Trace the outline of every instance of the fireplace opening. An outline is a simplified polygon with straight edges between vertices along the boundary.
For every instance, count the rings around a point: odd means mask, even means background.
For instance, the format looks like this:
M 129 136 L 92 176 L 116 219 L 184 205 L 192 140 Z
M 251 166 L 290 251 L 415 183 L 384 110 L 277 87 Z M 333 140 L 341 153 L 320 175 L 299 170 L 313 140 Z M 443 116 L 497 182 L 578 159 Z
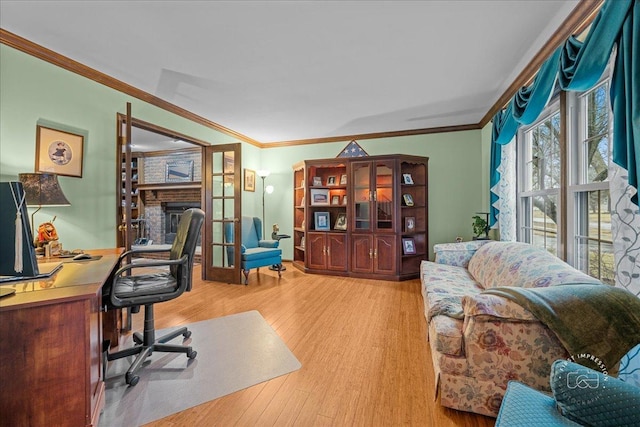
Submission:
M 168 202 L 162 203 L 162 207 L 164 214 L 164 244 L 172 244 L 175 239 L 180 219 L 184 211 L 190 208 L 200 208 L 200 202 L 194 202 Z M 197 244 L 199 247 L 201 244 L 201 236 L 199 236 Z

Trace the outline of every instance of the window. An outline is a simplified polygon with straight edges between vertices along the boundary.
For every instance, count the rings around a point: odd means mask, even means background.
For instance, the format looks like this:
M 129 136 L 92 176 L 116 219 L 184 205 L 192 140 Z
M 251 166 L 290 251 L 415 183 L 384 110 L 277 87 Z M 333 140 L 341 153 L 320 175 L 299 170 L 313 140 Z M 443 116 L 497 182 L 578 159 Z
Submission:
M 570 142 L 571 183 L 568 189 L 568 203 L 574 213 L 572 226 L 571 239 L 568 243 L 570 260 L 575 267 L 607 283 L 614 284 L 615 272 L 611 223 L 611 203 L 609 193 L 608 172 L 611 159 L 611 119 L 609 96 L 609 83 L 607 79 L 588 92 L 576 96 L 570 102 L 576 105 L 578 123 L 574 138 Z
M 548 107 L 537 122 L 520 130 L 517 138 L 518 164 L 518 240 L 533 244 L 561 257 L 560 248 L 566 245 L 568 262 L 582 271 L 607 283 L 614 284 L 615 276 L 611 223 L 611 202 L 609 194 L 608 172 L 611 159 L 611 118 L 609 95 L 609 82 L 608 77 L 592 89 L 584 93 L 566 92 L 566 112 L 557 100 Z M 566 161 L 561 157 L 562 143 L 560 135 L 561 119 L 566 121 Z M 562 196 L 566 190 L 566 213 L 561 212 Z M 566 234 L 566 242 L 562 240 L 564 226 Z
M 552 253 L 557 254 L 558 250 L 559 194 L 561 179 L 560 136 L 560 113 L 558 104 L 550 108 L 548 114 L 542 119 L 522 131 L 522 143 L 518 145 L 520 162 L 519 191 L 519 212 L 520 240 L 546 249 Z

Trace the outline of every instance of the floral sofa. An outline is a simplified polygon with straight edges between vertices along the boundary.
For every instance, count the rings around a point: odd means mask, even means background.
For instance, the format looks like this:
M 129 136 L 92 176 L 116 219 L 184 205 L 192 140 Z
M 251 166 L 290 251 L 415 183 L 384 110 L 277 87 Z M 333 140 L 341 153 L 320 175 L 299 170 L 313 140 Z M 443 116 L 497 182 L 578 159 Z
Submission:
M 496 295 L 482 294 L 483 289 L 499 287 L 545 287 L 568 283 L 602 283 L 597 280 L 573 268 L 547 251 L 519 242 L 476 241 L 435 245 L 436 262 L 423 261 L 421 267 L 422 294 L 424 299 L 424 314 L 428 324 L 428 334 L 436 379 L 436 393 L 440 393 L 441 404 L 451 408 L 493 416 L 497 415 L 509 380 L 519 381 L 539 390 L 549 391 L 549 375 L 553 361 L 569 356 L 557 337 L 528 311 L 516 303 Z

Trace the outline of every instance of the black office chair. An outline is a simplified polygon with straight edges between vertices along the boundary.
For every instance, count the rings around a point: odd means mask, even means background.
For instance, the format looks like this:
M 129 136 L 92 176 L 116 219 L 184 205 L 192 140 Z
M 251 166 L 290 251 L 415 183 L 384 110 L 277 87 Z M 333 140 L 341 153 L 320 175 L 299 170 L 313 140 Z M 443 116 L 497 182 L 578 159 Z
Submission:
M 204 217 L 203 211 L 199 209 L 187 209 L 181 216 L 174 242 L 170 249 L 138 249 L 125 252 L 120 256 L 119 263 L 120 268 L 113 274 L 107 300 L 107 294 L 103 295 L 108 308 L 136 308 L 144 304 L 145 310 L 144 328 L 143 335 L 137 332 L 132 336 L 136 344 L 134 347 L 107 354 L 107 360 L 110 361 L 138 354 L 125 375 L 126 383 L 133 387 L 138 383 L 139 377 L 136 373 L 145 361 L 154 351 L 186 353 L 188 359 L 194 359 L 198 353 L 189 346 L 164 344 L 180 335 L 187 339 L 192 334 L 185 326 L 171 333 L 156 339 L 154 321 L 154 304 L 174 299 L 186 291 L 191 291 L 193 258 Z M 126 256 L 169 251 L 169 260 L 153 260 L 132 264 L 121 265 Z M 167 272 L 125 276 L 131 269 L 163 267 L 170 266 Z

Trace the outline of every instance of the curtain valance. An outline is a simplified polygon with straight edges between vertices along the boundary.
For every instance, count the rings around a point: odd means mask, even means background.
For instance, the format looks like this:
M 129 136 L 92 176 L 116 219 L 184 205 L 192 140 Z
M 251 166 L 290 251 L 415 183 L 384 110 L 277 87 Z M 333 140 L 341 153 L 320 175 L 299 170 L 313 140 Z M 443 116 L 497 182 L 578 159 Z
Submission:
M 493 117 L 490 182 L 492 190 L 500 178 L 498 173 L 500 145 L 508 144 L 513 138 L 521 124 L 529 124 L 535 121 L 547 103 L 557 77 L 562 90 L 586 91 L 598 82 L 608 63 L 613 47 L 617 45 L 617 53 L 611 85 L 611 102 L 614 115 L 613 148 L 613 161 L 629 172 L 629 183 L 637 190 L 640 170 L 640 0 L 605 0 L 583 43 L 571 36 L 543 65 L 530 86 L 520 89 L 504 111 L 500 111 Z M 497 196 L 491 191 L 491 225 L 495 224 L 499 211 L 493 206 Z M 632 199 L 638 206 L 638 193 Z

